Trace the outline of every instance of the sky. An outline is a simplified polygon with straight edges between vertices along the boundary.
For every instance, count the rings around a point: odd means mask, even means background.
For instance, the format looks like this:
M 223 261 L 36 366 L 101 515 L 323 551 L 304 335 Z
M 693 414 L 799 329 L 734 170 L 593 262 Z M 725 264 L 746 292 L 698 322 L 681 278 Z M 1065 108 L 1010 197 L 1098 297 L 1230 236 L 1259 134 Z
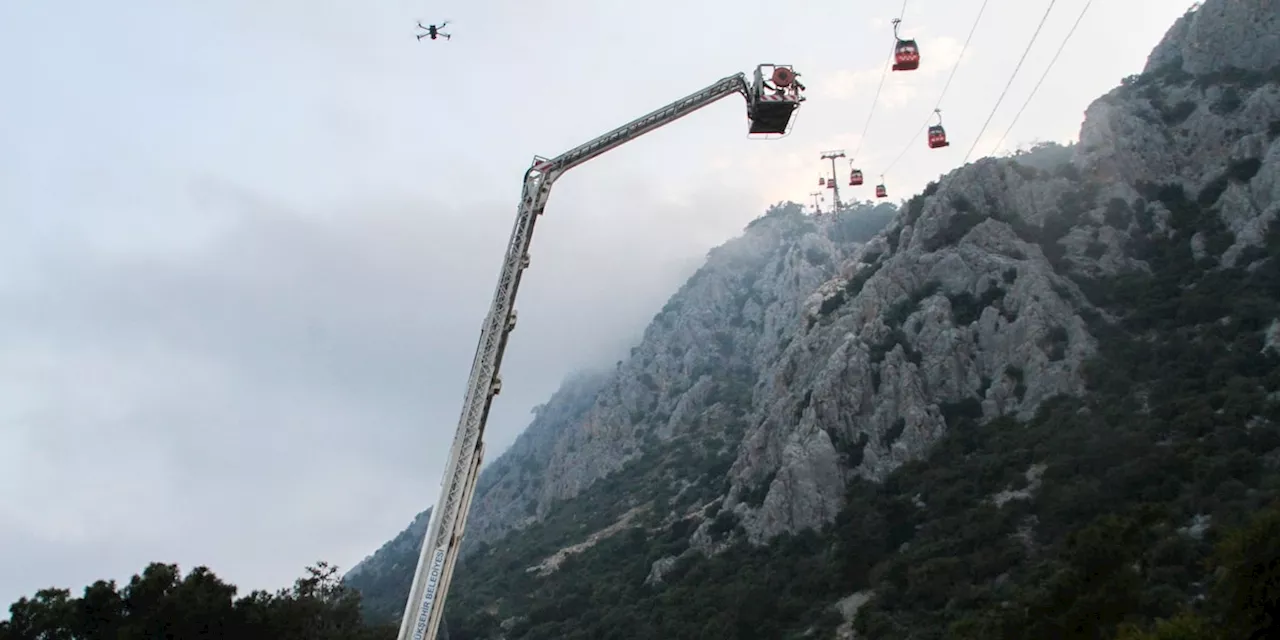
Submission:
M 78 591 L 97 578 L 125 581 L 152 560 L 207 567 L 246 591 L 284 587 L 317 559 L 348 569 L 435 501 L 475 345 L 510 232 L 523 174 L 534 156 L 557 154 L 726 76 L 765 63 L 795 64 L 810 94 L 788 138 L 748 140 L 742 100 L 731 97 L 571 171 L 557 183 L 537 232 L 486 440 L 492 456 L 505 449 L 568 372 L 621 359 L 659 308 L 706 255 L 777 201 L 811 202 L 826 149 L 852 152 L 869 180 L 853 197 L 866 200 L 881 172 L 895 201 L 962 164 L 1048 4 L 1047 0 L 991 0 L 963 57 L 959 55 L 981 0 L 908 0 L 902 30 L 921 44 L 921 70 L 889 74 L 868 124 L 901 2 L 650 0 L 643 7 L 595 0 L 346 1 L 18 0 L 0 3 L 0 426 L 0 604 L 52 585 Z M 972 157 L 1076 137 L 1087 104 L 1133 72 L 1191 0 L 1095 2 L 1028 109 L 998 150 L 994 147 L 1076 18 L 1085 0 L 1059 0 Z M 917 137 L 958 59 L 957 75 L 940 103 L 953 146 L 933 152 Z M 415 41 L 415 24 L 449 19 L 450 41 Z

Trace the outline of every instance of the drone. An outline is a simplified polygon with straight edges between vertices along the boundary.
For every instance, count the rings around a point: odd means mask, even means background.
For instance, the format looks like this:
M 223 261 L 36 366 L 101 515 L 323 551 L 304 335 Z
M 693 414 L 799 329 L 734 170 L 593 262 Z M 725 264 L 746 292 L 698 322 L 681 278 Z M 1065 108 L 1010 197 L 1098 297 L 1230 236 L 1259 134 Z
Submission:
M 425 37 L 430 37 L 431 40 L 436 40 L 440 37 L 443 37 L 447 40 L 451 39 L 451 35 L 440 30 L 448 25 L 449 21 L 445 21 L 439 25 L 422 25 L 421 22 L 416 23 L 419 28 L 426 30 L 426 33 L 418 34 L 415 36 L 419 41 Z

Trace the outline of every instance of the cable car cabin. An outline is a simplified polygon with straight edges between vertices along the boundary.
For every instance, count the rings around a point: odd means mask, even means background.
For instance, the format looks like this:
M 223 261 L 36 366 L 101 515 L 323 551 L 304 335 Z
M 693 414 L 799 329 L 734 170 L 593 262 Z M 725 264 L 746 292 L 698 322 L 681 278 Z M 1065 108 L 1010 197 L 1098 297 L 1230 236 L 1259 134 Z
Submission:
M 833 176 L 827 180 L 827 188 L 832 189 L 837 189 L 837 182 L 834 176 Z
M 850 186 L 858 186 L 863 184 L 863 176 L 861 170 L 853 169 L 850 174 L 849 183 Z
M 928 126 L 928 146 L 932 149 L 940 148 L 949 146 L 945 130 L 941 124 Z
M 819 177 L 818 184 L 818 186 L 826 186 L 826 182 L 825 177 Z
M 918 46 L 915 40 L 903 40 L 899 39 L 895 47 L 893 71 L 906 71 L 919 69 L 920 56 Z
M 760 65 L 756 68 L 748 99 L 748 115 L 750 123 L 749 135 L 780 136 L 789 132 L 796 111 L 805 98 L 803 94 L 805 87 L 797 80 L 798 74 L 789 65 Z
M 885 185 L 881 184 L 876 186 L 875 190 L 875 194 L 877 198 L 887 198 L 887 190 Z

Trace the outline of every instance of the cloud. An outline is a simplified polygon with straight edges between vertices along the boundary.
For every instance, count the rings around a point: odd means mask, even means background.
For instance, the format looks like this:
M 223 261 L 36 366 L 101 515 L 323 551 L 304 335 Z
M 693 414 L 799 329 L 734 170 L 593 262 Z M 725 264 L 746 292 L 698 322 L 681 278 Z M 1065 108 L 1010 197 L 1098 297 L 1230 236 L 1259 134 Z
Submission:
M 127 6 L 80 2 L 71 11 L 45 3 L 0 3 L 0 68 L 15 80 L 0 129 L 8 154 L 0 154 L 0 480 L 16 489 L 0 496 L 0 599 L 10 601 L 43 585 L 73 586 L 104 577 L 124 578 L 150 560 L 207 564 L 244 588 L 287 585 L 305 563 L 324 558 L 348 565 L 377 547 L 434 498 L 482 318 L 487 310 L 527 157 L 573 146 L 782 47 L 803 64 L 811 95 L 791 137 L 763 144 L 744 140 L 741 105 L 727 100 L 589 164 L 559 184 L 539 228 L 519 300 L 520 320 L 503 365 L 504 387 L 486 432 L 494 456 L 571 369 L 618 358 L 704 254 L 780 198 L 809 200 L 823 149 L 856 147 L 891 45 L 888 5 L 871 33 L 860 10 L 813 10 L 835 37 L 761 23 L 753 12 L 711 7 L 661 26 L 668 41 L 689 44 L 655 50 L 649 33 L 625 33 L 628 16 L 598 3 L 547 10 L 512 1 L 425 19 L 455 18 L 458 38 L 437 47 L 412 40 L 415 8 L 402 1 L 363 7 L 237 1 L 215 5 L 145 2 Z M 959 50 L 957 39 L 933 36 L 929 24 L 967 29 L 971 8 L 912 6 L 905 27 L 921 44 L 927 63 L 916 73 L 889 73 L 859 162 L 869 183 L 854 194 L 868 198 L 876 175 L 925 118 Z M 1102 20 L 1076 43 L 1123 33 L 1121 50 L 1072 46 L 1014 136 L 1076 128 L 1083 105 L 1140 62 L 1168 24 L 1144 19 Z M 1014 62 L 993 48 L 989 60 L 965 61 L 944 105 L 953 135 L 974 134 Z M 949 155 L 910 155 L 888 179 L 895 199 L 947 167 Z M 984 17 L 983 33 L 1024 33 L 1040 9 Z M 1004 38 L 979 38 L 966 56 L 985 53 Z
M 815 93 L 817 98 L 828 100 L 849 100 L 866 95 L 870 96 L 875 90 L 884 72 L 884 67 L 880 66 L 861 69 L 841 69 L 826 73 L 819 72 L 812 75 L 818 76 L 812 82 L 811 93 Z
M 921 69 L 926 75 L 948 77 L 960 58 L 963 47 L 963 42 L 955 38 L 944 36 L 933 38 L 921 38 L 920 43 L 923 52 L 929 55 L 929 69 Z M 972 57 L 972 49 L 964 50 L 964 55 L 967 60 Z
M 487 292 L 450 264 L 500 243 L 460 226 L 440 235 L 421 207 L 405 206 L 322 220 L 260 206 L 250 210 L 197 251 L 124 254 L 82 246 L 49 253 L 28 284 L 0 288 L 0 408 L 0 449 L 10 456 L 0 468 L 3 486 L 25 488 L 0 500 L 0 530 L 38 543 L 4 548 L 0 565 L 10 566 L 10 554 L 30 554 L 61 545 L 108 545 L 131 561 L 124 571 L 139 570 L 145 561 L 171 559 L 209 564 L 253 584 L 282 584 L 306 563 L 341 550 L 374 522 L 385 532 L 404 518 L 406 501 L 429 502 L 420 497 L 413 467 L 440 467 L 439 436 L 455 406 L 471 348 L 447 337 L 472 334 Z M 81 568 L 60 563 L 45 567 L 38 579 L 73 584 L 99 578 L 102 567 Z M 13 590 L 35 576 L 10 575 L 0 589 Z M 389 519 L 376 511 L 392 504 Z
M 908 72 L 895 72 L 889 69 L 890 62 L 888 54 L 879 64 L 858 69 L 838 69 L 813 73 L 811 92 L 824 101 L 866 102 L 865 109 L 869 109 L 874 98 L 877 107 L 898 108 L 928 102 L 924 107 L 930 109 L 937 95 L 930 96 L 927 91 L 921 91 L 921 85 L 938 92 L 960 57 L 963 42 L 948 36 L 935 37 L 918 38 L 924 63 L 919 70 Z M 971 52 L 966 50 L 965 59 L 971 58 Z
M 509 203 L 452 207 L 440 202 L 382 201 L 298 212 L 260 192 L 203 179 L 188 190 L 205 216 L 204 231 L 176 244 L 119 244 L 76 233 L 23 266 L 23 278 L 0 283 L 0 484 L 24 488 L 0 498 L 0 533 L 23 543 L 0 547 L 0 566 L 19 566 L 19 556 L 50 558 L 38 573 L 8 574 L 0 582 L 0 597 L 16 598 L 46 584 L 77 585 L 103 577 L 125 578 L 151 560 L 208 565 L 244 587 L 285 585 L 308 563 L 323 558 L 350 565 L 403 525 L 406 517 L 432 503 L 456 422 L 479 327 L 490 301 L 515 208 Z M 707 250 L 737 232 L 758 210 L 756 192 L 729 189 L 721 182 L 656 190 L 645 179 L 610 179 L 603 182 L 568 181 L 540 221 L 518 304 L 520 320 L 503 364 L 504 392 L 495 404 L 487 436 L 491 459 L 526 425 L 528 408 L 544 401 L 565 373 L 620 358 L 673 290 L 698 266 Z M 56 560 L 67 547 L 109 549 L 113 561 L 80 565 Z

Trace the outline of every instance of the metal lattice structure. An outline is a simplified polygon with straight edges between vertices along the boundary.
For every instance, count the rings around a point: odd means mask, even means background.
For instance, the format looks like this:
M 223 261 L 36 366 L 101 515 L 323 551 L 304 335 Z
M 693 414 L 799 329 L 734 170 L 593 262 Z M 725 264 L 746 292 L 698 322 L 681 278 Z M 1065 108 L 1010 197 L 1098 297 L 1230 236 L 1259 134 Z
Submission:
M 845 154 L 843 150 L 824 151 L 819 158 L 831 161 L 832 170 L 830 176 L 828 186 L 833 192 L 833 202 L 832 213 L 838 212 L 842 206 L 839 193 L 839 182 L 836 178 L 837 174 L 834 161 L 838 158 L 844 158 Z
M 759 64 L 750 85 L 743 73 L 732 75 L 553 158 L 535 157 L 532 166 L 526 171 L 517 216 L 488 315 L 484 320 L 461 414 L 441 488 L 423 543 L 397 640 L 421 640 L 435 637 L 443 622 L 444 605 L 458 555 L 483 456 L 483 434 L 492 401 L 501 390 L 500 363 L 516 319 L 514 304 L 522 274 L 530 263 L 528 252 L 537 218 L 544 212 L 551 186 L 565 171 L 737 92 L 746 99 L 750 136 L 776 137 L 788 134 L 800 103 L 804 101 L 804 88 L 789 65 Z

